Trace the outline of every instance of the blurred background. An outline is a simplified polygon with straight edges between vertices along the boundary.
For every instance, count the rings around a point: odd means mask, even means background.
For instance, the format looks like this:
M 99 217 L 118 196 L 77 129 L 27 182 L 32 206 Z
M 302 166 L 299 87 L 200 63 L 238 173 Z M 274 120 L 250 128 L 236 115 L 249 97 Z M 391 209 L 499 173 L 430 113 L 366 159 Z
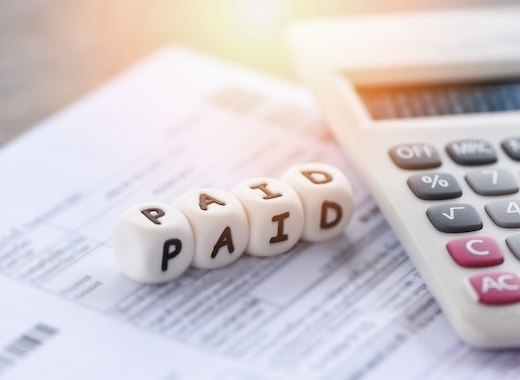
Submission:
M 0 146 L 98 86 L 122 70 L 163 46 L 178 43 L 268 73 L 295 81 L 283 41 L 283 30 L 291 23 L 310 18 L 445 7 L 461 7 L 515 3 L 519 0 L 314 0 L 63 0 L 0 0 Z

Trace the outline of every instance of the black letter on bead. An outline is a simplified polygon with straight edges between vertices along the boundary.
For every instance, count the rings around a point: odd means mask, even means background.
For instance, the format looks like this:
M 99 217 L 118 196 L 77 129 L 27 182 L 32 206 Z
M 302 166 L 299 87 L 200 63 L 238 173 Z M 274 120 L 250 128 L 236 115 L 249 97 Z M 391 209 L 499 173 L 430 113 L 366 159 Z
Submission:
M 162 264 L 161 268 L 163 272 L 168 270 L 168 262 L 169 260 L 174 258 L 181 252 L 182 246 L 182 242 L 178 239 L 168 239 L 170 240 L 166 240 L 163 246 Z M 172 245 L 174 247 L 173 252 L 171 249 Z
M 210 204 L 215 203 L 222 206 L 225 206 L 225 203 L 221 201 L 206 194 L 202 193 L 199 197 L 199 206 L 201 210 L 207 211 L 209 203 Z
M 250 186 L 250 189 L 259 189 L 266 195 L 262 198 L 266 200 L 276 198 L 282 196 L 282 194 L 278 193 L 273 193 L 268 189 L 267 188 L 267 183 L 261 183 L 261 184 Z
M 333 180 L 333 177 L 329 174 L 325 172 L 321 171 L 302 171 L 301 173 L 314 184 L 322 184 L 330 182 Z M 321 179 L 315 176 L 315 174 L 321 174 L 323 177 Z
M 271 238 L 269 241 L 271 244 L 281 242 L 287 240 L 288 240 L 288 235 L 283 233 L 283 230 L 284 220 L 290 216 L 290 212 L 285 212 L 285 213 L 278 215 L 273 216 L 272 221 L 274 222 L 278 222 L 277 235 Z
M 157 208 L 151 208 L 143 210 L 140 212 L 145 216 L 151 221 L 155 224 L 156 224 L 160 225 L 161 223 L 158 219 L 164 216 L 165 212 L 161 209 Z
M 320 228 L 325 229 L 331 228 L 335 226 L 339 223 L 342 218 L 342 214 L 343 214 L 341 206 L 338 203 L 330 201 L 323 201 L 321 209 Z M 334 209 L 336 212 L 336 218 L 328 222 L 327 221 L 327 209 Z
M 234 246 L 232 240 L 230 227 L 229 226 L 224 229 L 224 230 L 219 238 L 219 239 L 215 245 L 211 254 L 211 258 L 215 258 L 218 252 L 222 247 L 227 245 L 228 246 L 228 250 L 230 254 L 234 252 Z

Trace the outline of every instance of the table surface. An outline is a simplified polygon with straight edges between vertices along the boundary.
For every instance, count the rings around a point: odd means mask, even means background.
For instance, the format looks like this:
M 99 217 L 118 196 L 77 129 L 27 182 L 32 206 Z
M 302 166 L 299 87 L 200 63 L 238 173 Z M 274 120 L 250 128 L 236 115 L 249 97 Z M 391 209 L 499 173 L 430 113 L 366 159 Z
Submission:
M 291 22 L 314 17 L 448 6 L 466 6 L 515 2 L 515 0 L 404 0 L 398 2 L 385 0 L 353 0 L 347 1 L 323 0 L 319 2 L 307 0 L 70 0 L 22 1 L 0 0 L 0 127 L 0 146 L 47 118 L 152 52 L 165 45 L 179 43 L 272 74 L 294 79 L 283 40 L 283 26 Z M 255 26 L 251 14 L 255 12 L 259 3 L 271 3 L 271 12 L 266 25 L 260 24 Z

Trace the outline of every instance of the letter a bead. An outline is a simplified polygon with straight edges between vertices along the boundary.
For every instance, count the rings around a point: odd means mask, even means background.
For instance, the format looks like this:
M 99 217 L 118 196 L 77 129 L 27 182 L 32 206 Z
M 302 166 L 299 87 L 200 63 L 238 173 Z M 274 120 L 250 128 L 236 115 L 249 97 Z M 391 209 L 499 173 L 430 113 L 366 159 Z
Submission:
M 175 201 L 175 206 L 187 217 L 193 232 L 195 244 L 194 258 L 191 265 L 198 268 L 213 269 L 229 265 L 242 255 L 248 242 L 249 229 L 247 217 L 242 205 L 234 195 L 226 191 L 215 189 L 200 189 L 187 192 Z
M 321 241 L 335 237 L 343 232 L 352 215 L 353 209 L 353 195 L 351 186 L 345 175 L 338 169 L 330 165 L 319 163 L 304 163 L 291 168 L 282 175 L 281 179 L 293 187 L 300 197 L 303 207 L 305 218 L 305 224 L 302 239 L 310 241 Z
M 153 203 L 134 206 L 124 212 L 116 223 L 113 239 L 115 257 L 122 271 L 133 280 L 146 283 L 157 283 L 171 280 L 181 275 L 189 266 L 193 258 L 194 246 L 193 234 L 187 219 L 177 208 L 166 204 Z
M 235 187 L 232 192 L 242 204 L 246 212 L 249 223 L 249 240 L 246 250 L 248 254 L 259 256 L 269 256 L 284 253 L 295 245 L 301 236 L 303 228 L 303 211 L 301 202 L 295 190 L 286 183 L 277 179 L 263 177 L 246 180 Z

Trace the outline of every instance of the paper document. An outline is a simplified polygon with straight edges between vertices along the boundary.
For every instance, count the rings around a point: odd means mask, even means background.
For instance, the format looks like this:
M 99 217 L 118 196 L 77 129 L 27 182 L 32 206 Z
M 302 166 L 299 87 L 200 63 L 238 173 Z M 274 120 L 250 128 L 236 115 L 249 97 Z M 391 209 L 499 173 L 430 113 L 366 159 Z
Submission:
M 520 351 L 479 351 L 469 348 L 457 338 L 369 194 L 344 155 L 327 132 L 312 97 L 300 87 L 183 49 L 168 47 L 0 150 L 0 174 L 2 181 L 0 232 L 0 379 L 213 379 L 217 380 L 290 379 L 517 379 L 520 375 Z M 293 164 L 317 160 L 343 169 L 354 187 L 356 211 L 344 234 L 334 240 L 313 244 L 302 242 L 286 254 L 262 258 L 244 255 L 230 266 L 217 270 L 190 269 L 179 279 L 159 285 L 145 285 L 132 281 L 119 271 L 112 253 L 111 239 L 114 222 L 126 208 L 144 202 L 172 202 L 187 190 L 209 186 L 229 191 L 244 179 L 261 176 L 278 177 Z

